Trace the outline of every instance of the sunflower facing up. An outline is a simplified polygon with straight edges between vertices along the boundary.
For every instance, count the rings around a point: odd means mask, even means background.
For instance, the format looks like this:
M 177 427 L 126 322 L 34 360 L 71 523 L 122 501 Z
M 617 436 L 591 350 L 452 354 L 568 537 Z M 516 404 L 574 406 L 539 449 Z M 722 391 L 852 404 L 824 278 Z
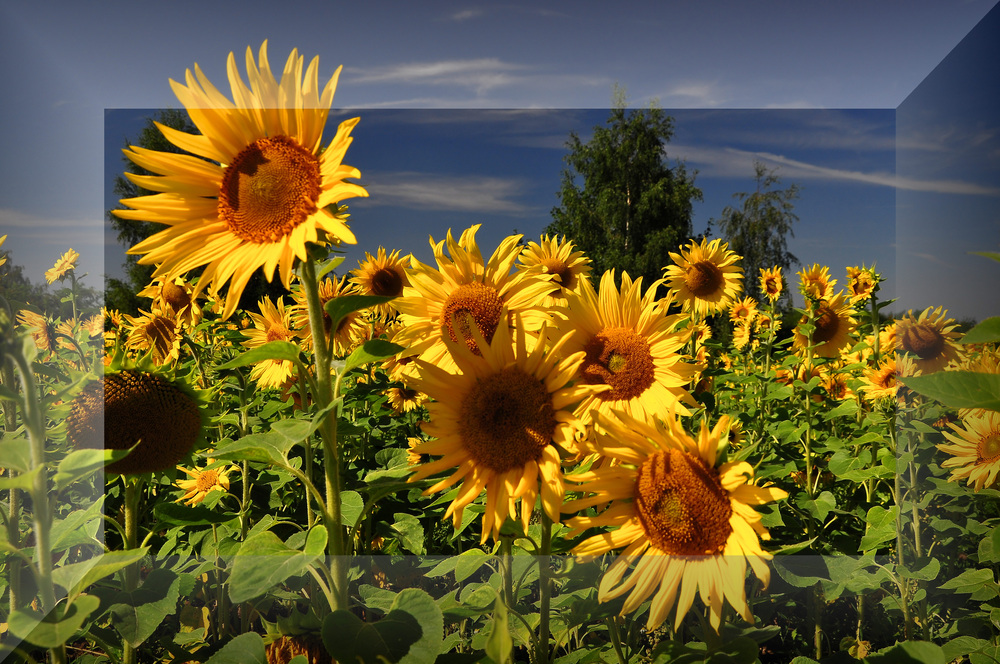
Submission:
M 511 236 L 502 241 L 488 262 L 484 261 L 474 237 L 481 226 L 477 224 L 465 230 L 456 243 L 449 229 L 446 240 L 436 243 L 431 239 L 437 268 L 424 264 L 413 258 L 407 274 L 410 285 L 404 289 L 404 295 L 392 302 L 399 313 L 400 326 L 392 341 L 407 348 L 406 355 L 415 355 L 448 371 L 454 370 L 455 364 L 448 351 L 446 340 L 464 343 L 474 352 L 478 352 L 472 330 L 477 328 L 488 343 L 499 328 L 510 325 L 514 314 L 519 314 L 529 334 L 536 331 L 550 318 L 541 306 L 544 296 L 552 290 L 552 283 L 541 275 L 538 269 L 511 272 L 520 250 L 518 243 L 522 236 Z
M 729 312 L 730 318 L 734 323 L 748 325 L 753 322 L 758 313 L 758 303 L 753 297 L 747 297 L 736 301 L 732 305 Z
M 144 311 L 140 309 L 139 316 L 123 315 L 127 322 L 128 334 L 125 343 L 125 347 L 140 354 L 150 352 L 153 362 L 158 365 L 179 361 L 182 336 L 182 328 L 180 320 L 168 312 L 160 311 Z
M 847 274 L 848 281 L 847 288 L 851 295 L 850 301 L 852 305 L 866 300 L 871 297 L 879 283 L 879 276 L 875 271 L 874 265 L 870 269 L 864 266 L 860 267 L 847 267 Z
M 679 627 L 697 595 L 710 610 L 710 623 L 718 631 L 726 601 L 748 622 L 754 621 L 746 600 L 744 583 L 748 562 L 766 588 L 771 577 L 766 561 L 773 557 L 760 548 L 760 540 L 770 537 L 753 506 L 788 497 L 781 489 L 754 486 L 752 466 L 744 461 L 717 464 L 719 454 L 727 444 L 730 420 L 725 416 L 710 430 L 703 425 L 696 439 L 685 432 L 673 412 L 665 421 L 637 419 L 621 414 L 611 418 L 598 415 L 604 433 L 597 436 L 596 445 L 602 454 L 618 459 L 621 463 L 566 477 L 588 496 L 567 502 L 565 512 L 610 505 L 596 516 L 577 516 L 566 521 L 572 537 L 594 527 L 609 527 L 610 531 L 588 538 L 573 550 L 576 555 L 588 558 L 626 547 L 600 581 L 598 600 L 604 602 L 628 594 L 621 615 L 633 612 L 652 595 L 646 629 L 652 630 L 664 623 L 675 604 L 674 631 Z M 623 578 L 634 562 L 634 569 L 627 579 Z
M 565 293 L 578 290 L 582 280 L 588 279 L 592 270 L 590 259 L 581 251 L 574 251 L 574 244 L 569 239 L 542 235 L 539 243 L 529 242 L 520 255 L 518 268 L 523 269 L 541 265 L 543 274 L 552 275 L 553 283 L 558 286 L 543 300 L 543 306 L 561 305 L 566 303 Z
M 426 405 L 430 420 L 422 425 L 423 432 L 437 439 L 414 444 L 411 451 L 414 455 L 430 455 L 440 458 L 414 466 L 410 481 L 416 481 L 447 470 L 451 474 L 426 490 L 425 495 L 442 491 L 461 481 L 461 485 L 445 516 L 451 516 L 456 529 L 461 524 L 463 510 L 486 490 L 486 507 L 483 517 L 482 543 L 491 535 L 496 538 L 507 515 L 516 520 L 519 502 L 521 521 L 526 531 L 536 499 L 540 496 L 543 509 L 551 520 L 557 523 L 564 494 L 560 449 L 574 451 L 574 435 L 578 425 L 571 409 L 581 399 L 600 388 L 583 384 L 567 386 L 585 357 L 582 351 L 560 359 L 560 351 L 568 336 L 547 344 L 548 327 L 543 326 L 533 350 L 529 350 L 524 328 L 517 324 L 514 339 L 507 325 L 500 325 L 489 343 L 475 326 L 471 331 L 480 354 L 476 354 L 464 343 L 445 338 L 459 373 L 450 373 L 431 363 L 418 359 L 419 377 L 410 380 L 411 386 L 434 400 Z
M 728 250 L 728 245 L 719 239 L 708 242 L 706 237 L 700 244 L 692 240 L 686 247 L 681 247 L 681 254 L 670 252 L 669 255 L 675 264 L 665 268 L 664 278 L 684 311 L 691 311 L 700 318 L 726 309 L 742 290 L 743 269 L 736 264 L 741 257 Z
M 202 134 L 192 135 L 156 123 L 166 140 L 191 154 L 164 153 L 134 146 L 123 151 L 130 160 L 157 175 L 124 174 L 138 186 L 160 193 L 120 201 L 131 209 L 113 211 L 122 218 L 165 224 L 168 228 L 133 246 L 128 253 L 141 255 L 140 264 L 158 264 L 153 276 L 171 278 L 202 266 L 206 267 L 198 283 L 199 292 L 209 287 L 216 294 L 228 281 L 229 287 L 221 317 L 226 319 L 235 311 L 241 294 L 253 273 L 262 266 L 269 281 L 277 268 L 282 283 L 288 288 L 296 259 L 306 260 L 306 243 L 357 242 L 336 205 L 346 198 L 368 196 L 363 188 L 344 179 L 360 177 L 359 170 L 342 164 L 357 118 L 342 122 L 330 145 L 321 150 L 321 142 L 340 68 L 322 89 L 319 84 L 319 61 L 315 57 L 303 73 L 304 58 L 293 49 L 278 82 L 271 71 L 264 41 L 256 64 L 249 47 L 245 57 L 250 88 L 243 81 L 231 52 L 227 68 L 233 102 L 211 84 L 196 64 L 194 73 L 187 69 L 184 85 L 170 80 L 172 89 Z
M 584 353 L 586 357 L 580 366 L 580 377 L 585 384 L 610 386 L 608 390 L 586 397 L 574 413 L 585 425 L 592 420 L 592 410 L 610 414 L 612 409 L 622 410 L 638 418 L 661 414 L 675 404 L 679 413 L 690 414 L 686 406 L 696 406 L 687 388 L 700 367 L 678 352 L 690 341 L 691 329 L 677 329 L 687 318 L 686 314 L 665 314 L 671 301 L 669 297 L 659 301 L 655 300 L 658 281 L 643 293 L 641 276 L 633 282 L 627 273 L 622 274 L 620 291 L 615 285 L 614 270 L 603 274 L 597 293 L 587 280 L 579 293 L 570 293 L 567 308 L 556 310 L 559 316 L 558 327 L 563 334 L 576 333 L 563 347 L 565 354 Z
M 916 317 L 911 310 L 902 318 L 896 321 L 896 338 L 899 350 L 912 355 L 915 366 L 924 374 L 935 372 L 944 369 L 949 363 L 959 361 L 962 357 L 962 352 L 955 342 L 962 334 L 955 329 L 959 326 L 953 319 L 947 318 L 947 313 L 940 306 L 935 309 L 929 307 Z

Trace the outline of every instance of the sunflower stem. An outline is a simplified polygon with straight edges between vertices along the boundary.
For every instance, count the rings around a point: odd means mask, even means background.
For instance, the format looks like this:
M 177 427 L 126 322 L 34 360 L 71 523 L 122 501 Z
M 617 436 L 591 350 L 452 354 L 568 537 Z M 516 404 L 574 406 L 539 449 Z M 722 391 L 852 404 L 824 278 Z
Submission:
M 124 531 L 125 537 L 124 550 L 129 551 L 133 550 L 137 547 L 138 533 L 138 506 L 140 477 L 130 477 L 123 475 L 124 491 Z M 135 562 L 125 567 L 123 585 L 125 592 L 130 593 L 138 587 L 139 563 Z M 134 664 L 137 660 L 137 649 L 126 639 L 123 643 L 123 664 Z
M 897 508 L 896 523 L 897 568 L 903 568 L 904 564 L 902 517 L 903 506 L 902 501 L 901 474 L 898 465 L 899 456 L 898 438 L 897 425 L 890 428 L 890 437 L 892 444 L 892 453 L 897 462 L 894 471 L 893 496 L 894 502 Z M 901 597 L 901 607 L 903 615 L 904 636 L 906 640 L 911 639 L 912 631 L 910 622 L 909 595 L 908 587 L 904 579 L 898 586 Z
M 8 515 L 6 524 L 8 541 L 15 549 L 20 547 L 20 535 L 21 491 L 16 488 L 9 488 L 9 496 Z M 9 561 L 10 568 L 9 577 L 9 604 L 11 613 L 20 608 L 21 572 L 22 561 L 16 557 L 11 557 Z M 2 404 L 4 419 L 4 429 L 6 433 L 12 433 L 17 427 L 17 405 L 14 401 L 3 399 Z M 0 369 L 0 384 L 6 386 L 12 391 L 16 390 L 15 380 L 13 368 L 10 363 L 4 360 Z M 12 469 L 8 469 L 7 475 L 13 479 L 16 472 Z
M 348 570 L 344 547 L 344 536 L 341 524 L 341 499 L 340 454 L 337 438 L 337 413 L 326 413 L 319 428 L 324 446 L 324 466 L 326 485 L 326 525 L 328 533 L 328 553 L 332 558 L 332 575 L 335 581 L 333 592 L 335 603 L 331 610 L 346 609 L 348 604 L 347 585 Z M 314 259 L 309 253 L 301 264 L 302 284 L 308 307 L 310 329 L 313 335 L 313 345 L 317 388 L 313 398 L 316 406 L 321 412 L 337 398 L 331 372 L 331 356 L 325 335 L 324 312 L 319 294 Z
M 621 641 L 620 630 L 618 623 L 617 617 L 613 616 L 609 616 L 605 620 L 619 664 L 628 664 L 628 660 L 624 654 Z
M 542 539 L 539 554 L 540 619 L 537 664 L 548 664 L 549 660 L 550 616 L 550 609 L 552 574 L 551 550 L 552 546 L 552 521 L 543 507 L 541 511 Z

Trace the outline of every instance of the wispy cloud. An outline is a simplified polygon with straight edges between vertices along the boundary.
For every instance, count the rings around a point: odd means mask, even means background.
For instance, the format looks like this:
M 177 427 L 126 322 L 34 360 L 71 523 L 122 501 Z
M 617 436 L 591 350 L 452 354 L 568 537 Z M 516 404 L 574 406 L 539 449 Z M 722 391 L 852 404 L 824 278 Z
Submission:
M 713 108 L 724 104 L 727 100 L 726 95 L 718 84 L 714 82 L 685 82 L 672 87 L 662 95 L 661 102 L 665 107 Z
M 460 22 L 480 17 L 486 12 L 481 8 L 472 8 L 452 13 L 449 17 L 450 20 Z
M 11 209 L 0 209 L 0 234 L 13 233 L 18 241 L 29 240 L 36 241 L 48 245 L 91 244 L 100 243 L 104 229 L 103 220 L 87 219 L 57 218 Z
M 867 172 L 824 167 L 766 152 L 754 152 L 730 148 L 708 148 L 693 146 L 671 145 L 669 152 L 671 156 L 683 159 L 688 165 L 698 168 L 704 175 L 723 177 L 748 177 L 753 175 L 753 161 L 758 160 L 770 165 L 781 167 L 781 175 L 789 178 L 855 182 L 906 190 L 951 194 L 1000 196 L 1000 188 L 956 180 L 901 177 L 889 172 Z
M 356 69 L 351 71 L 353 84 L 380 83 L 397 83 L 427 85 L 447 85 L 473 88 L 480 94 L 497 87 L 514 83 L 515 77 L 510 73 L 525 70 L 526 66 L 505 62 L 496 58 L 481 58 L 468 60 L 448 60 L 432 62 L 405 63 L 369 69 Z
M 457 177 L 411 172 L 366 174 L 365 186 L 371 196 L 355 205 L 386 205 L 431 210 L 476 213 L 505 214 L 517 216 L 538 212 L 519 201 L 518 197 L 524 194 L 528 183 L 522 179 L 482 176 Z

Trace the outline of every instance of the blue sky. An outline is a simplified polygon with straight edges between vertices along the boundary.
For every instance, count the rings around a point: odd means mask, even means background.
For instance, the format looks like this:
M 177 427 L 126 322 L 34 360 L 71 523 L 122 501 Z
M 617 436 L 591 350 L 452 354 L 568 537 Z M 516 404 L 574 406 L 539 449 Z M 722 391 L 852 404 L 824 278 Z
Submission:
M 668 154 L 695 169 L 706 200 L 696 208 L 696 228 L 719 215 L 734 193 L 752 187 L 752 160 L 759 157 L 803 189 L 796 210 L 802 220 L 790 247 L 804 263 L 826 262 L 842 282 L 844 265 L 876 260 L 892 280 L 898 270 L 908 276 L 905 306 L 920 306 L 932 292 L 918 284 L 928 270 L 896 245 L 894 208 L 901 191 L 937 198 L 907 203 L 923 211 L 963 209 L 981 231 L 991 232 L 989 216 L 999 200 L 995 164 L 960 159 L 956 149 L 996 145 L 996 125 L 957 122 L 953 108 L 906 116 L 905 154 L 896 154 L 895 111 L 996 4 L 995 0 L 825 3 L 713 1 L 662 4 L 577 2 L 567 12 L 517 4 L 423 3 L 309 3 L 286 7 L 263 2 L 142 4 L 117 2 L 72 5 L 46 1 L 0 7 L 0 47 L 5 98 L 0 113 L 8 134 L 0 161 L 0 225 L 10 236 L 6 246 L 35 282 L 69 245 L 78 250 L 90 285 L 119 266 L 113 246 L 104 265 L 107 168 L 118 160 L 121 133 L 138 115 L 105 111 L 178 106 L 167 83 L 198 62 L 212 81 L 226 91 L 225 57 L 268 38 L 272 64 L 281 63 L 294 46 L 309 58 L 319 54 L 322 78 L 344 64 L 334 107 L 363 118 L 346 161 L 359 168 L 372 196 L 351 206 L 361 251 L 382 245 L 426 253 L 427 235 L 483 221 L 485 248 L 513 229 L 537 237 L 555 203 L 565 139 L 572 128 L 584 136 L 605 117 L 607 108 L 615 82 L 626 88 L 631 105 L 642 107 L 655 98 L 678 121 Z M 955 267 L 965 255 L 959 245 L 945 258 L 919 245 L 911 250 Z M 1000 314 L 956 300 L 954 315 Z M 942 218 L 924 215 L 923 224 L 940 230 Z M 957 123 L 948 135 L 941 130 L 941 115 Z M 893 177 L 900 157 L 906 179 Z M 934 168 L 916 166 L 935 154 Z

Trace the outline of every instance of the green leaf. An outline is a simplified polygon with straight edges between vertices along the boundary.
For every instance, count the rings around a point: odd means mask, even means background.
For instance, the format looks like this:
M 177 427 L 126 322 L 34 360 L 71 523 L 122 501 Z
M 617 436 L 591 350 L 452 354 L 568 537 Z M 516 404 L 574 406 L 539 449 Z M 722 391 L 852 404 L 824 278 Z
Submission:
M 227 643 L 217 652 L 204 663 L 206 664 L 267 664 L 267 658 L 263 638 L 255 632 L 248 632 L 234 638 Z
M 319 557 L 290 548 L 271 531 L 264 531 L 247 539 L 234 557 L 229 583 L 229 595 L 234 603 L 246 601 L 259 596 L 291 577 L 304 574 L 308 567 Z
M 983 256 L 999 262 L 1000 262 L 1000 252 L 968 252 L 971 254 Z
M 899 380 L 912 389 L 921 394 L 941 402 L 948 406 L 956 408 L 980 408 L 1000 411 L 1000 374 L 993 374 L 963 371 L 940 371 L 929 375 L 921 376 L 900 377 Z
M 305 544 L 303 548 L 303 553 L 307 556 L 312 556 L 319 557 L 325 554 L 328 541 L 328 531 L 324 525 L 319 524 L 314 526 L 309 530 Z
M 291 342 L 276 340 L 245 352 L 233 359 L 219 366 L 218 370 L 223 370 L 236 368 L 258 363 L 267 360 L 282 360 L 294 362 L 299 362 L 300 346 Z
M 942 645 L 942 650 L 944 654 L 945 660 L 949 662 L 958 660 L 991 645 L 989 641 L 968 636 L 959 636 Z
M 362 496 L 358 492 L 352 491 L 341 491 L 341 524 L 350 527 L 354 527 L 363 513 L 364 503 Z
M 163 568 L 153 569 L 137 590 L 122 592 L 116 596 L 116 603 L 111 606 L 109 610 L 114 618 L 112 624 L 125 640 L 136 646 L 148 639 L 167 617 L 175 613 L 180 595 L 180 578 L 175 571 Z
M 5 435 L 0 444 L 0 467 L 19 471 L 26 472 L 32 468 L 30 441 L 25 438 L 16 438 L 12 436 Z
M 174 502 L 159 503 L 154 506 L 153 512 L 157 520 L 165 524 L 191 526 L 204 526 L 223 523 L 236 519 L 240 515 L 233 513 L 222 513 L 201 505 L 189 506 Z
M 858 407 L 857 401 L 853 399 L 846 400 L 825 414 L 823 418 L 828 421 L 838 417 L 853 416 L 857 413 Z
M 896 526 L 896 519 L 898 510 L 898 506 L 893 506 L 888 510 L 879 506 L 870 508 L 866 516 L 866 522 L 869 526 L 867 532 L 863 535 L 859 547 L 859 551 L 864 552 L 876 549 L 881 543 L 895 538 L 897 533 Z
M 482 566 L 494 558 L 480 549 L 470 549 L 457 556 L 454 570 L 457 583 L 462 583 L 473 574 L 479 570 Z
M 93 583 L 110 575 L 121 569 L 139 561 L 149 552 L 149 546 L 144 548 L 127 551 L 111 551 L 93 559 L 65 565 L 52 570 L 52 582 L 66 589 L 71 598 Z
M 397 596 L 388 615 L 392 615 L 393 611 L 401 611 L 414 617 L 421 628 L 422 633 L 419 639 L 411 645 L 405 656 L 400 660 L 400 664 L 433 664 L 440 651 L 444 636 L 444 623 L 442 611 L 432 597 L 425 591 L 413 588 L 402 590 Z
M 324 305 L 324 309 L 331 320 L 331 329 L 336 330 L 343 319 L 350 313 L 389 302 L 393 297 L 366 295 L 343 295 L 331 299 Z
M 98 469 L 103 467 L 107 464 L 125 457 L 129 454 L 130 450 L 79 449 L 71 452 L 60 462 L 54 478 L 55 486 L 57 491 L 61 490 L 75 481 L 91 474 Z
M 797 506 L 813 515 L 818 521 L 824 521 L 831 510 L 836 509 L 836 499 L 830 491 L 824 491 L 814 499 L 809 499 L 807 494 L 803 493 L 798 494 L 795 501 Z
M 417 555 L 422 555 L 425 553 L 424 546 L 424 531 L 423 526 L 417 517 L 409 514 L 401 513 L 403 514 L 396 514 L 392 528 L 396 533 L 401 546 L 405 549 Z
M 925 641 L 905 641 L 880 651 L 864 660 L 867 664 L 944 664 L 948 662 L 941 647 L 933 643 Z
M 494 602 L 494 611 L 491 623 L 491 630 L 485 645 L 486 654 L 496 663 L 507 662 L 513 649 L 513 642 L 510 633 L 507 609 L 498 593 Z
M 11 634 L 42 648 L 56 648 L 64 644 L 76 635 L 85 621 L 100 605 L 99 597 L 91 595 L 80 595 L 71 604 L 61 603 L 52 611 L 47 614 L 22 609 L 11 613 L 8 620 L 8 627 Z
M 242 461 L 243 460 L 267 463 L 280 466 L 287 465 L 285 454 L 296 443 L 286 436 L 278 433 L 267 432 L 250 434 L 227 444 L 210 453 L 213 459 L 218 459 Z
M 987 586 L 997 586 L 994 578 L 993 571 L 989 569 L 967 569 L 956 577 L 947 581 L 938 587 L 943 590 L 953 590 L 957 593 L 968 594 L 975 593 Z
M 829 572 L 825 563 L 822 559 L 815 556 L 785 556 L 772 559 L 773 566 L 783 580 L 794 587 L 803 588 L 814 587 L 818 582 L 830 580 Z
M 386 358 L 391 357 L 404 350 L 404 347 L 381 339 L 372 339 L 367 341 L 361 346 L 355 349 L 346 360 L 342 372 L 346 373 L 351 370 L 372 362 L 382 360 Z
M 339 662 L 357 662 L 361 664 L 382 664 L 386 661 L 393 663 L 416 664 L 433 663 L 443 638 L 443 618 L 439 609 L 429 595 L 417 589 L 408 589 L 399 593 L 385 616 L 376 623 L 366 623 L 349 611 L 342 609 L 335 611 L 324 619 L 321 632 L 324 644 L 330 654 Z
M 971 329 L 959 342 L 961 344 L 984 343 L 988 343 L 1000 341 L 1000 317 L 991 317 L 981 322 Z
M 30 471 L 18 473 L 12 477 L 0 477 L 0 489 L 13 489 L 30 490 L 34 483 L 35 477 L 45 469 L 45 466 L 39 466 Z

